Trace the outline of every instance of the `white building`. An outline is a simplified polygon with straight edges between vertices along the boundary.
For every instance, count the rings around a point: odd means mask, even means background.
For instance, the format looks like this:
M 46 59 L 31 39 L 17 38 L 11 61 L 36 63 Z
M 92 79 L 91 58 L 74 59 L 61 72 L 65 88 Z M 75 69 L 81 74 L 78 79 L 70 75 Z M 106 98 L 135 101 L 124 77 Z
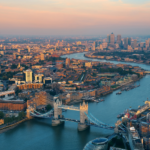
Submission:
M 32 83 L 32 73 L 33 73 L 31 69 L 27 69 L 29 70 L 24 71 L 25 75 L 25 80 L 28 84 L 29 82 Z

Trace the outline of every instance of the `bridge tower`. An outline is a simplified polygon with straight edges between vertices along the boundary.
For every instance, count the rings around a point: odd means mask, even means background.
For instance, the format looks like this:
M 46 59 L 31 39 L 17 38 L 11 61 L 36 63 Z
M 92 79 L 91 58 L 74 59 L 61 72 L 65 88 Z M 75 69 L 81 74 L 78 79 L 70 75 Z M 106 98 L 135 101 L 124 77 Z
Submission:
M 88 126 L 84 123 L 89 120 L 88 119 L 86 115 L 85 114 L 85 113 L 88 114 L 88 103 L 86 104 L 84 100 L 82 105 L 81 103 L 80 106 L 80 123 L 78 125 L 78 130 L 81 131 L 82 131 L 88 128 L 90 126 Z
M 63 123 L 64 122 L 57 119 L 62 118 L 62 109 L 57 107 L 62 105 L 62 101 L 61 101 L 58 99 L 57 98 L 54 102 L 54 119 L 52 121 L 52 126 L 58 126 L 58 125 Z
M 34 112 L 34 108 L 30 106 L 28 106 L 26 110 L 26 116 L 28 119 L 32 119 L 33 118 L 30 114 L 30 112 Z

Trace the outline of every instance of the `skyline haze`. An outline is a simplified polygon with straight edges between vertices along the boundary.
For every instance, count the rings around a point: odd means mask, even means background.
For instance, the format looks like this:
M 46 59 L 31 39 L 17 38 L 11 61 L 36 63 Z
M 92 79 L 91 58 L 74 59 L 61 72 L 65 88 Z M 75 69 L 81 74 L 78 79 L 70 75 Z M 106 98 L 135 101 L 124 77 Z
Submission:
M 0 16 L 1 20 L 0 31 L 0 35 L 62 35 L 106 35 L 112 32 L 112 30 L 115 34 L 132 35 L 150 35 L 150 21 L 149 17 L 150 11 L 150 2 L 147 0 L 134 0 L 131 2 L 128 0 L 79 0 L 75 0 L 71 1 L 67 0 L 37 0 L 39 1 L 31 0 L 32 1 L 27 0 L 26 2 L 17 0 L 12 1 L 8 0 L 4 1 L 0 0 Z

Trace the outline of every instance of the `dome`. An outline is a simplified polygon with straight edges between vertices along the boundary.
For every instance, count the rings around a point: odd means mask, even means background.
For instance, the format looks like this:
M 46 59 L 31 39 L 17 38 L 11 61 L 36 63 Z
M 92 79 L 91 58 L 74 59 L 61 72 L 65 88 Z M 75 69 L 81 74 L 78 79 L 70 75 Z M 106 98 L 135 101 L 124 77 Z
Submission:
M 108 144 L 108 139 L 106 138 L 98 138 L 96 139 L 95 139 L 91 141 L 86 144 L 83 150 L 107 150 Z

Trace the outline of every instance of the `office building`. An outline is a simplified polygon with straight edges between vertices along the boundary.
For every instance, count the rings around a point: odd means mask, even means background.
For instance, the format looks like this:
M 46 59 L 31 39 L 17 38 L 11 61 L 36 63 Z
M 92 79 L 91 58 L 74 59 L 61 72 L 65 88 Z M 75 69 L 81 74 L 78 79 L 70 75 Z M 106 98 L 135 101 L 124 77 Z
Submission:
M 27 69 L 29 70 L 24 71 L 25 75 L 25 80 L 28 84 L 29 82 L 32 83 L 32 75 L 33 73 L 31 69 Z
M 146 41 L 146 47 L 149 47 L 150 43 L 149 39 L 147 40 Z
M 128 45 L 132 46 L 131 45 L 131 40 L 132 42 L 131 38 L 128 38 Z
M 133 43 L 133 48 L 136 48 L 137 46 L 137 40 L 135 39 Z
M 45 60 L 44 55 L 45 54 L 41 53 L 41 60 Z
M 30 47 L 28 47 L 28 53 L 30 53 Z
M 44 75 L 42 74 L 36 74 L 34 75 L 35 79 L 35 83 L 36 82 L 42 83 L 43 81 Z
M 70 59 L 68 58 L 66 58 L 65 64 L 67 67 L 70 66 Z
M 110 43 L 110 35 L 107 35 L 107 43 Z
M 115 35 L 112 33 L 111 32 L 110 39 L 110 43 L 113 44 L 115 43 Z
M 120 46 L 121 42 L 121 35 L 117 35 L 117 42 Z

